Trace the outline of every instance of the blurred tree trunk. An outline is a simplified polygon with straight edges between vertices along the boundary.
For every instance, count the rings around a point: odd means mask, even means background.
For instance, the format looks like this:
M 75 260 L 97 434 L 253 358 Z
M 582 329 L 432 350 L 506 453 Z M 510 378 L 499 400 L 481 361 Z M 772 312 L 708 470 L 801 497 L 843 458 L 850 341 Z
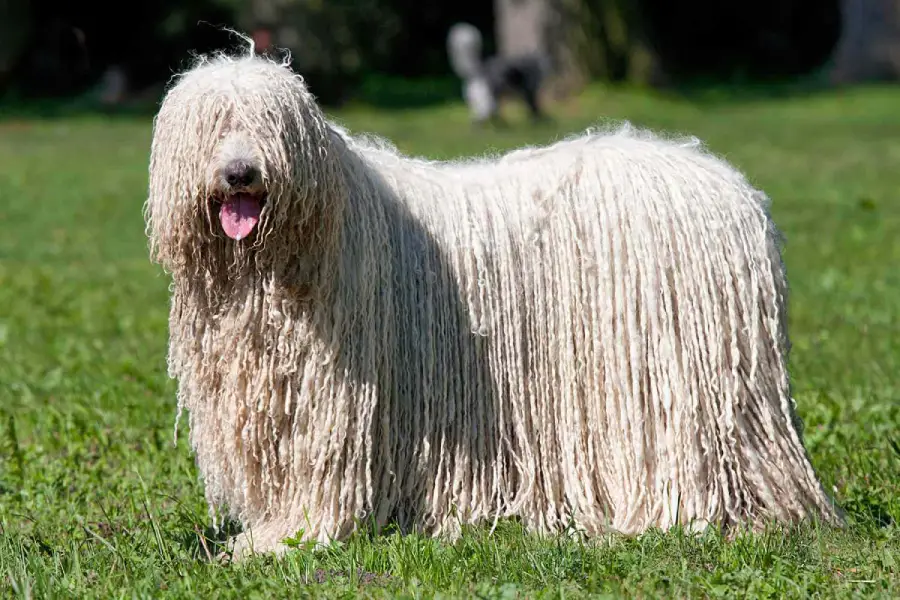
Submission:
M 29 40 L 33 27 L 30 2 L 26 0 L 0 0 L 0 89 L 2 89 L 7 79 L 15 68 Z
M 900 79 L 900 0 L 841 0 L 842 32 L 833 54 L 830 76 L 833 83 L 840 84 L 880 80 L 893 80 Z
M 583 75 L 570 53 L 570 48 L 559 39 L 554 30 L 559 20 L 559 14 L 555 11 L 554 0 L 495 0 L 495 32 L 497 43 L 497 55 L 505 57 L 515 57 L 532 54 L 541 54 L 547 59 L 550 73 L 544 88 L 557 97 L 573 92 L 582 85 Z
M 656 85 L 661 82 L 661 70 L 658 58 L 647 41 L 640 3 L 634 0 L 494 0 L 499 54 L 512 56 L 528 52 L 545 52 L 552 62 L 554 83 L 568 91 L 590 79 L 597 78 L 609 81 L 626 81 L 638 84 Z
M 544 0 L 495 0 L 496 34 L 497 38 L 498 54 L 505 56 L 515 56 L 537 52 L 544 51 L 546 31 L 549 16 L 548 3 Z

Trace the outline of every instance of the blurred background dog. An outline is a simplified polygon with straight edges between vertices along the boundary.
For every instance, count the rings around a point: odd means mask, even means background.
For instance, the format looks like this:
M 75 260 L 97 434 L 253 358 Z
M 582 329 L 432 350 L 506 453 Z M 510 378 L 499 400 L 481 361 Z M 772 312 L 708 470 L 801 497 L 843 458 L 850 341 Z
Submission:
M 486 59 L 482 59 L 483 41 L 480 31 L 473 25 L 466 23 L 456 23 L 448 32 L 447 47 L 451 68 L 464 83 L 463 94 L 475 124 L 482 124 L 488 122 L 502 123 L 499 107 L 501 99 L 517 95 L 526 105 L 532 119 L 536 121 L 545 119 L 546 115 L 540 106 L 539 91 L 549 69 L 549 61 L 545 54 L 536 52 L 512 56 L 495 55 Z

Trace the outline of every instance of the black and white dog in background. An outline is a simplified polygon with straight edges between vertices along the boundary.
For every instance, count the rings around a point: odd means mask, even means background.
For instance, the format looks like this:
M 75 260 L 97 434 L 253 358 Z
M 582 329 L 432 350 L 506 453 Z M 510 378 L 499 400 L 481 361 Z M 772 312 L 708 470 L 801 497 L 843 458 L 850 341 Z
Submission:
M 548 70 L 548 62 L 545 56 L 535 53 L 512 57 L 495 56 L 482 60 L 482 36 L 477 28 L 467 23 L 457 23 L 448 31 L 447 48 L 452 68 L 464 84 L 464 97 L 476 125 L 491 121 L 500 121 L 499 100 L 506 95 L 519 95 L 526 104 L 533 120 L 540 120 L 546 117 L 540 106 L 538 93 Z

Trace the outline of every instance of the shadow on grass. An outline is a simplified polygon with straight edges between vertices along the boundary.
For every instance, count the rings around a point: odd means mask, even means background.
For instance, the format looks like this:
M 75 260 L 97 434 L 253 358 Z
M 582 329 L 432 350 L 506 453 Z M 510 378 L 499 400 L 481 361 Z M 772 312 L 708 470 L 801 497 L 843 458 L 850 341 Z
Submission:
M 119 118 L 149 118 L 155 115 L 162 99 L 162 88 L 142 94 L 140 98 L 115 106 L 107 106 L 88 96 L 45 99 L 27 99 L 10 96 L 0 98 L 0 121 L 31 119 L 47 120 L 86 117 Z M 386 110 L 400 110 L 432 107 L 462 101 L 460 81 L 450 78 L 422 79 L 408 79 L 372 74 L 363 81 L 349 100 L 350 103 Z M 322 104 L 326 109 L 337 108 L 332 105 Z
M 353 96 L 352 102 L 380 109 L 409 109 L 424 108 L 458 102 L 462 102 L 462 84 L 455 78 L 407 79 L 381 75 L 371 75 L 363 81 Z
M 155 114 L 159 107 L 158 100 L 150 100 L 130 103 L 119 106 L 107 106 L 94 101 L 76 98 L 74 99 L 40 99 L 36 100 L 0 99 L 0 122 L 22 120 L 59 120 L 75 118 L 92 117 L 119 119 L 152 118 Z
M 784 101 L 790 99 L 810 99 L 865 87 L 849 85 L 836 88 L 818 73 L 801 78 L 761 80 L 686 80 L 655 88 L 633 88 L 627 85 L 610 84 L 611 88 L 640 95 L 649 95 L 664 100 L 674 100 L 704 107 L 761 104 Z M 387 111 L 396 111 L 434 108 L 462 102 L 462 86 L 459 80 L 452 77 L 421 79 L 410 79 L 377 74 L 373 74 L 364 78 L 351 96 L 341 103 L 321 103 L 326 111 L 351 106 L 364 107 Z M 9 97 L 0 98 L 0 121 L 31 119 L 62 119 L 82 117 L 94 117 L 118 119 L 151 118 L 157 113 L 162 96 L 162 88 L 156 91 L 142 94 L 140 98 L 115 107 L 105 106 L 90 97 L 26 100 Z
M 680 82 L 657 91 L 660 96 L 684 101 L 703 106 L 737 104 L 753 104 L 792 99 L 806 99 L 833 94 L 836 88 L 821 74 L 815 73 L 802 77 L 761 80 L 744 80 L 738 79 L 731 81 L 695 79 Z

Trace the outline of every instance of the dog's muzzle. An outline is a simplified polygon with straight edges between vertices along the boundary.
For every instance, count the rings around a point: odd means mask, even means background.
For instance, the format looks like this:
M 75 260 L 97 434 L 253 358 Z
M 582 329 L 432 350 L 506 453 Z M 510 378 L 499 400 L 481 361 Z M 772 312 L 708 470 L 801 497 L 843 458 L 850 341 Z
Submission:
M 223 169 L 221 175 L 224 191 L 222 195 L 219 211 L 219 217 L 222 228 L 226 235 L 235 240 L 239 241 L 247 237 L 255 228 L 258 224 L 265 201 L 265 197 L 260 170 L 244 161 L 233 161 Z

